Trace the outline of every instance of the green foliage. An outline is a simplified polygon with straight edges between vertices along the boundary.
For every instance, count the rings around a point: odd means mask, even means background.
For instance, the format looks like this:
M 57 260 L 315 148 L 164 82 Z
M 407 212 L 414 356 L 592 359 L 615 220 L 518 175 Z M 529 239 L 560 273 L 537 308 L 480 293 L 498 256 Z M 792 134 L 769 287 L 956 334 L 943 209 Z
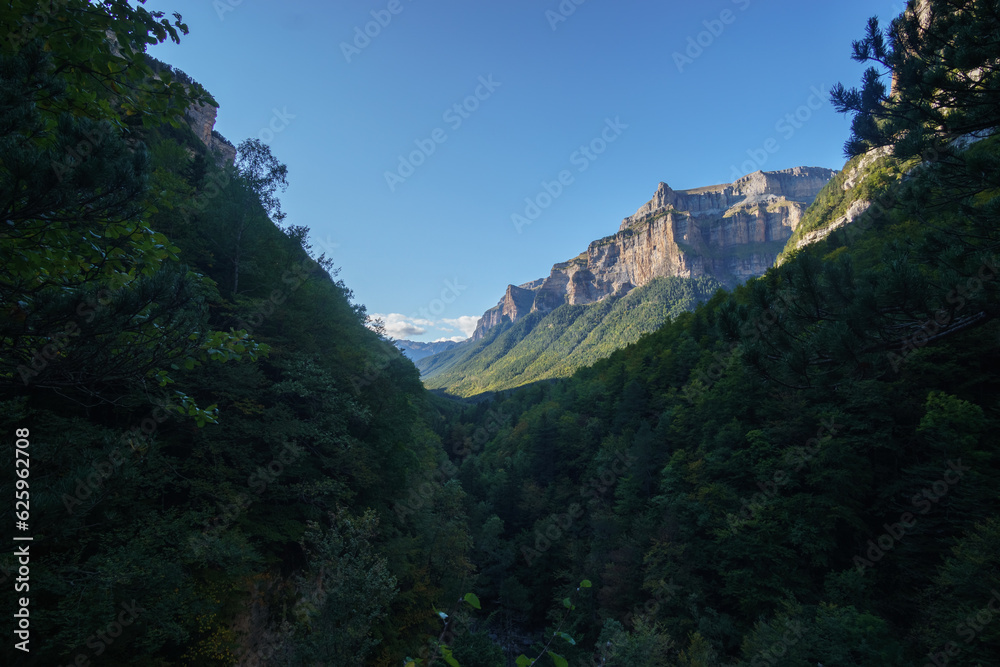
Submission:
M 144 58 L 144 47 L 187 32 L 183 24 L 117 0 L 94 4 L 70 0 L 52 3 L 9 3 L 0 13 L 4 34 L 17 33 L 0 46 L 0 188 L 6 203 L 0 290 L 0 389 L 4 430 L 30 426 L 32 474 L 32 651 L 17 664 L 83 663 L 220 666 L 254 659 L 275 664 L 394 664 L 427 629 L 411 610 L 428 608 L 460 589 L 471 568 L 461 486 L 432 478 L 446 457 L 430 424 L 439 424 L 411 363 L 366 326 L 367 315 L 324 257 L 310 257 L 306 227 L 281 228 L 280 193 L 288 171 L 266 147 L 252 141 L 241 144 L 235 166 L 211 156 L 183 119 L 191 104 L 215 103 L 193 80 Z M 431 477 L 436 502 L 401 517 L 392 509 Z M 96 634 L 122 615 L 124 606 L 136 614 L 114 642 L 97 644 Z M 10 477 L 0 491 L 14 494 Z M 13 470 L 13 449 L 4 458 Z
M 659 665 L 671 664 L 677 657 L 673 640 L 656 625 L 650 626 L 641 617 L 632 631 L 625 631 L 621 624 L 613 620 L 607 621 L 597 645 L 604 665 L 613 666 L 655 667 Z
M 503 651 L 491 640 L 486 632 L 477 632 L 464 635 L 456 639 L 453 656 L 461 667 L 504 667 L 505 663 Z
M 997 645 L 989 592 L 995 585 L 994 530 L 999 512 L 1000 457 L 989 435 L 998 425 L 998 279 L 993 202 L 969 173 L 969 164 L 995 168 L 997 140 L 985 138 L 961 153 L 959 165 L 875 161 L 856 172 L 853 192 L 834 184 L 807 215 L 807 231 L 828 225 L 858 198 L 878 200 L 855 230 L 838 232 L 794 254 L 761 278 L 714 298 L 565 380 L 496 393 L 483 405 L 467 407 L 444 442 L 448 447 L 489 424 L 487 412 L 509 416 L 462 466 L 461 478 L 479 517 L 494 517 L 490 555 L 475 549 L 476 561 L 490 564 L 489 593 L 544 645 L 557 618 L 548 608 L 550 584 L 592 572 L 594 599 L 574 627 L 561 628 L 577 642 L 558 651 L 573 663 L 595 657 L 607 664 L 921 664 L 951 647 L 955 664 L 987 664 Z M 536 331 L 544 320 L 529 317 L 485 340 L 495 350 L 516 349 L 518 324 Z M 496 557 L 503 539 L 517 546 L 513 561 Z M 581 646 L 593 647 L 593 654 L 571 653 Z
M 374 543 L 378 534 L 378 517 L 369 509 L 362 517 L 354 518 L 344 512 L 330 514 L 330 528 L 326 530 L 316 522 L 311 522 L 304 535 L 304 550 L 309 560 L 308 573 L 300 577 L 297 583 L 302 595 L 293 612 L 304 636 L 295 643 L 295 654 L 291 663 L 307 665 L 330 661 L 340 664 L 363 662 L 379 641 L 372 630 L 385 615 L 391 602 L 398 592 L 395 578 L 389 573 L 386 559 L 376 553 Z
M 580 306 L 563 305 L 548 314 L 531 313 L 511 325 L 494 327 L 481 340 L 466 343 L 418 362 L 428 388 L 442 388 L 460 396 L 470 396 L 490 391 L 498 391 L 553 378 L 567 377 L 580 367 L 591 364 L 632 343 L 711 296 L 723 286 L 712 278 L 658 278 L 622 296 L 611 296 L 597 303 Z
M 142 387 L 155 377 L 161 385 L 171 381 L 168 369 L 197 365 L 208 359 L 252 358 L 266 350 L 239 333 L 210 331 L 206 310 L 215 286 L 201 274 L 177 264 L 180 249 L 149 223 L 157 202 L 148 191 L 149 155 L 142 141 L 160 124 L 178 121 L 189 104 L 210 101 L 203 89 L 150 80 L 151 72 L 136 52 L 187 29 L 125 2 L 107 2 L 100 12 L 83 2 L 54 3 L 45 21 L 31 22 L 29 32 L 0 46 L 0 116 L 4 137 L 0 144 L 0 191 L 4 196 L 7 227 L 2 236 L 6 259 L 0 273 L 0 296 L 5 314 L 0 327 L 0 385 L 9 390 L 28 385 L 104 402 L 119 401 L 121 389 Z M 16 34 L 14 24 L 28 15 L 25 3 L 16 3 L 0 12 L 5 34 Z M 68 41 L 57 32 L 71 30 L 77 37 Z M 106 35 L 115 34 L 118 47 L 111 49 Z
M 96 661 L 94 638 L 125 611 L 132 618 L 114 642 L 100 644 L 103 664 L 397 664 L 456 665 L 731 665 L 904 665 L 951 651 L 951 665 L 989 664 L 1000 649 L 992 595 L 1000 588 L 1000 462 L 994 437 L 1000 418 L 996 189 L 1000 144 L 990 137 L 917 168 L 912 151 L 970 128 L 995 128 L 993 46 L 981 43 L 992 3 L 959 3 L 963 22 L 942 14 L 929 31 L 957 47 L 913 44 L 910 18 L 896 24 L 889 43 L 870 32 L 857 51 L 899 65 L 899 101 L 880 95 L 872 77 L 841 101 L 861 110 L 855 138 L 871 143 L 890 130 L 905 137 L 897 158 L 866 165 L 854 190 L 831 186 L 807 215 L 804 231 L 822 229 L 860 198 L 879 200 L 858 226 L 788 256 L 781 266 L 729 293 L 708 282 L 657 281 L 620 299 L 533 315 L 429 362 L 429 368 L 481 401 L 456 404 L 423 391 L 416 368 L 375 331 L 326 258 L 310 256 L 306 228 L 282 228 L 279 200 L 287 171 L 265 146 L 243 142 L 236 166 L 218 162 L 179 121 L 189 103 L 210 99 L 194 82 L 139 57 L 145 44 L 176 37 L 184 27 L 124 2 L 69 2 L 0 49 L 0 188 L 7 202 L 0 286 L 0 427 L 31 430 L 33 647 L 24 665 Z M 23 16 L 49 8 L 15 2 L 0 12 L 2 26 L 20 32 Z M 89 155 L 70 158 L 61 177 L 46 168 L 91 135 Z M 976 91 L 959 70 L 985 66 Z M 17 562 L 10 551 L 0 556 L 0 570 L 10 577 Z M 940 89 L 957 97 L 942 119 Z M 491 366 L 472 366 L 470 349 Z M 924 62 L 928 85 L 915 80 Z M 80 39 L 57 40 L 63 28 Z
M 838 111 L 853 113 L 852 134 L 844 149 L 852 157 L 878 146 L 893 146 L 898 157 L 924 156 L 926 149 L 938 150 L 953 139 L 977 132 L 990 132 L 996 127 L 1000 76 L 998 47 L 992 37 L 998 10 L 995 2 L 925 0 L 920 10 L 908 11 L 895 18 L 883 33 L 877 18 L 870 19 L 865 37 L 854 43 L 853 56 L 857 62 L 873 63 L 865 73 L 861 88 L 847 88 L 839 84 L 832 93 Z M 891 91 L 886 85 L 886 79 L 892 75 Z

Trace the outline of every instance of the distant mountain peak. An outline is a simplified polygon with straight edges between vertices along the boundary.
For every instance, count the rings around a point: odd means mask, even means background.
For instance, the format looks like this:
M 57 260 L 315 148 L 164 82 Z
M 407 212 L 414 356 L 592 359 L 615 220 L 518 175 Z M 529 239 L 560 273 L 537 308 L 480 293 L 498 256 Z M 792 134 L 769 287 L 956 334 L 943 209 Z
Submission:
M 418 361 L 423 358 L 449 350 L 459 344 L 459 342 L 453 341 L 443 341 L 425 342 L 405 340 L 397 340 L 393 343 L 408 358 L 414 362 Z
M 611 295 L 621 295 L 658 277 L 712 277 L 729 286 L 762 274 L 772 265 L 797 226 L 806 209 L 837 171 L 816 167 L 797 167 L 785 170 L 752 172 L 730 183 L 677 191 L 661 181 L 652 198 L 621 223 L 617 233 L 592 242 L 582 254 L 553 266 L 548 277 L 517 286 L 509 285 L 501 301 L 481 317 L 471 340 L 480 340 L 490 329 L 506 321 L 514 322 L 531 312 L 548 312 L 566 303 L 575 305 L 593 303 Z

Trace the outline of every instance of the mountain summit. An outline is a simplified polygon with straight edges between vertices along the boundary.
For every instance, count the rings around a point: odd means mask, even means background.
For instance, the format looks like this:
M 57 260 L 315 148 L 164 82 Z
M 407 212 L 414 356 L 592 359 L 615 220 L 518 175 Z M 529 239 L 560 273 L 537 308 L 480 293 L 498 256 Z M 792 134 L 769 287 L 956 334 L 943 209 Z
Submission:
M 779 171 L 751 173 L 731 183 L 677 191 L 662 181 L 651 199 L 621 223 L 617 233 L 590 243 L 586 251 L 574 258 L 554 265 L 548 277 L 517 286 L 509 285 L 501 301 L 481 317 L 472 338 L 478 341 L 492 328 L 505 321 L 514 322 L 530 312 L 549 312 L 564 304 L 577 305 L 593 303 L 614 294 L 622 295 L 659 277 L 712 278 L 729 287 L 752 277 L 762 275 L 773 263 L 797 227 L 806 209 L 836 173 L 828 168 L 800 167 Z

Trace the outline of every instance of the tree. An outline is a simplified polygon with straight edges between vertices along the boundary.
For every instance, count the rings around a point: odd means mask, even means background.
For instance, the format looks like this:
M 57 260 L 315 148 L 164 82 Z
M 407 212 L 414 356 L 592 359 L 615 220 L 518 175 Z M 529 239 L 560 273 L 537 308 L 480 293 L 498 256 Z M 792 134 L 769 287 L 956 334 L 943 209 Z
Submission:
M 373 629 L 397 594 L 396 580 L 389 572 L 386 559 L 377 553 L 372 544 L 378 533 L 378 518 L 371 510 L 356 518 L 344 510 L 329 515 L 331 527 L 325 528 L 311 521 L 303 539 L 303 547 L 310 561 L 310 576 L 301 578 L 299 585 L 303 595 L 295 610 L 304 635 L 293 664 L 363 664 L 365 658 L 380 641 L 373 634 Z
M 287 188 L 287 167 L 275 158 L 267 145 L 258 139 L 247 139 L 239 144 L 235 163 L 232 169 L 232 177 L 225 177 L 224 198 L 220 202 L 221 208 L 210 212 L 224 217 L 224 224 L 217 224 L 218 233 L 212 235 L 215 244 L 228 258 L 232 266 L 232 280 L 231 295 L 235 298 L 240 292 L 240 278 L 245 250 L 250 243 L 261 240 L 259 233 L 253 234 L 254 229 L 262 230 L 271 222 L 279 225 L 285 217 L 276 193 Z M 293 226 L 291 233 L 302 244 L 307 229 Z
M 147 189 L 150 167 L 144 139 L 164 123 L 179 124 L 191 103 L 214 103 L 199 85 L 178 83 L 165 71 L 156 79 L 142 54 L 147 45 L 173 39 L 188 30 L 176 14 L 174 22 L 120 0 L 97 3 L 69 0 L 44 4 L 32 15 L 27 2 L 10 3 L 0 14 L 0 27 L 12 37 L 0 47 L 0 193 L 6 225 L 0 236 L 6 257 L 0 270 L 0 307 L 5 313 L 0 329 L 0 388 L 31 386 L 84 393 L 98 402 L 113 401 L 123 388 L 150 382 L 168 384 L 170 367 L 196 365 L 210 358 L 229 359 L 259 351 L 245 336 L 209 331 L 206 306 L 214 287 L 200 275 L 176 264 L 179 249 L 148 226 L 155 199 Z
M 926 152 L 951 151 L 950 145 L 964 136 L 989 134 L 1000 122 L 1000 43 L 995 38 L 995 28 L 1000 18 L 1000 4 L 994 0 L 910 0 L 907 11 L 892 21 L 886 31 L 882 31 L 877 17 L 869 20 L 866 37 L 853 43 L 855 61 L 876 63 L 864 73 L 861 89 L 848 89 L 839 83 L 831 92 L 837 111 L 854 114 L 852 135 L 845 146 L 845 153 L 852 158 L 878 147 L 893 147 L 897 158 L 926 157 Z M 891 88 L 888 92 L 884 80 L 891 76 Z
M 948 238 L 939 240 L 932 251 L 940 256 L 947 246 L 961 242 L 960 250 L 970 253 L 996 252 L 1000 245 L 996 215 L 1000 202 L 995 193 L 1000 185 L 1000 158 L 988 140 L 1000 124 L 1000 45 L 994 33 L 1000 18 L 1000 2 L 993 0 L 910 0 L 907 11 L 892 21 L 884 32 L 876 17 L 869 20 L 866 36 L 853 44 L 854 60 L 875 64 L 864 73 L 861 88 L 847 88 L 839 83 L 832 91 L 832 101 L 839 112 L 853 114 L 851 138 L 845 143 L 845 153 L 852 158 L 878 148 L 890 148 L 897 159 L 925 163 L 925 184 L 908 188 L 900 200 L 908 203 L 907 213 L 927 223 L 927 210 L 958 207 L 968 221 Z M 891 88 L 887 91 L 885 80 L 891 77 Z M 989 147 L 975 146 L 978 141 Z

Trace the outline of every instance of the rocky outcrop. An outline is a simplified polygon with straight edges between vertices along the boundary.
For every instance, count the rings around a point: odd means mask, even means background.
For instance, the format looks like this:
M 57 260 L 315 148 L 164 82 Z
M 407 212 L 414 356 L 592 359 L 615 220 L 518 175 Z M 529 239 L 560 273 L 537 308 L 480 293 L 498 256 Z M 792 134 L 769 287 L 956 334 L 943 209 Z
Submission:
M 217 116 L 217 108 L 210 105 L 193 105 L 187 110 L 186 115 L 190 126 L 198 138 L 204 143 L 211 153 L 216 154 L 222 163 L 234 163 L 236 152 L 234 147 L 217 133 L 213 132 Z
M 513 322 L 531 311 L 536 295 L 536 291 L 541 284 L 541 279 L 519 286 L 509 285 L 503 298 L 497 305 L 489 310 L 481 317 L 471 339 L 476 340 L 482 337 L 485 332 L 507 320 Z
M 658 277 L 712 277 L 729 286 L 763 274 L 772 265 L 801 220 L 806 209 L 836 172 L 821 168 L 799 167 L 782 171 L 752 173 L 732 183 L 687 190 L 675 190 L 661 182 L 651 200 L 621 222 L 618 233 L 592 242 L 584 253 L 568 261 L 554 265 L 548 277 L 519 287 L 509 286 L 504 299 L 481 318 L 473 337 L 477 339 L 490 329 L 507 320 L 512 322 L 529 312 L 548 312 L 564 304 L 587 304 L 646 284 Z
M 672 190 L 666 183 L 661 183 L 653 197 L 632 216 L 625 218 L 620 227 L 621 231 L 659 212 L 672 209 L 698 216 L 718 216 L 737 206 L 748 207 L 758 203 L 770 203 L 783 199 L 808 205 L 814 200 L 819 191 L 832 177 L 835 171 L 820 168 L 797 167 L 789 170 L 770 172 L 758 171 L 747 175 L 732 183 L 679 191 Z
M 804 247 L 823 240 L 836 230 L 852 223 L 856 220 L 870 208 L 871 202 L 861 199 L 852 202 L 844 213 L 821 227 L 804 234 L 793 243 L 789 244 L 776 263 L 780 264 L 787 260 L 791 253 Z M 841 174 L 841 190 L 846 193 L 855 189 L 866 177 L 870 168 L 878 161 L 892 155 L 892 147 L 881 147 L 871 151 L 852 162 Z

